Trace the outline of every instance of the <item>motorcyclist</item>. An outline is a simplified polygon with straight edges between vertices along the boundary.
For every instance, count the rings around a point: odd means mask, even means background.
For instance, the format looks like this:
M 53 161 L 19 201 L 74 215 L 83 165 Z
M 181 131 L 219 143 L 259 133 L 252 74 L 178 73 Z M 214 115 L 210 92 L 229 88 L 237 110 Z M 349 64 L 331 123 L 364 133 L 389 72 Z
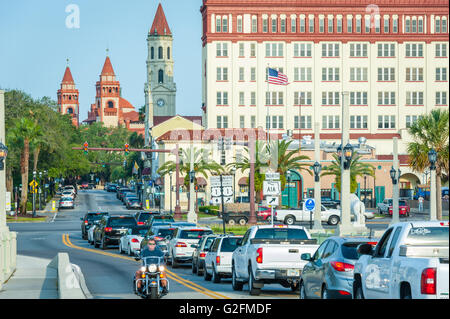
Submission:
M 148 257 L 159 257 L 163 258 L 164 257 L 164 253 L 158 246 L 157 248 L 156 241 L 153 239 L 149 239 L 146 245 L 141 251 L 140 258 L 142 259 Z M 135 276 L 137 283 L 137 289 L 140 290 L 142 284 L 140 280 L 137 279 L 141 278 L 141 274 L 142 276 L 142 271 L 140 269 L 136 272 Z M 161 278 L 161 279 L 160 283 L 163 288 L 162 294 L 167 294 L 168 290 L 167 289 L 167 282 L 165 278 Z

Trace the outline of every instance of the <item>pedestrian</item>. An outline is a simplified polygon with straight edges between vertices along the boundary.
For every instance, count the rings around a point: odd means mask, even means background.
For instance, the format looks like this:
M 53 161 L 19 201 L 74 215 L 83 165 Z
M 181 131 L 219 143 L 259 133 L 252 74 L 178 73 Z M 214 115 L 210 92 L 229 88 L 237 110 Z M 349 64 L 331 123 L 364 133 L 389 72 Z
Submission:
M 424 198 L 421 196 L 420 195 L 418 199 L 419 207 L 419 212 L 422 212 L 423 210 L 423 204 Z

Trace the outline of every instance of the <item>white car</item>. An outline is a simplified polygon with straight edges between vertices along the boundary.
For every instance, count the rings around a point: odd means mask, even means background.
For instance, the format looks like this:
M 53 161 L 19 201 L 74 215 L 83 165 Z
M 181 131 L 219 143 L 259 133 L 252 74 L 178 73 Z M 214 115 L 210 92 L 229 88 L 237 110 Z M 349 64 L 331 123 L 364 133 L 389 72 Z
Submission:
M 70 197 L 71 198 L 74 200 L 75 199 L 75 195 L 72 191 L 68 190 L 66 190 L 62 193 L 61 197 L 64 198 Z
M 88 242 L 90 245 L 94 245 L 94 231 L 97 226 L 99 221 L 94 221 L 94 224 L 89 228 L 87 232 L 88 236 Z
M 178 227 L 175 231 L 173 236 L 171 240 L 169 241 L 168 250 L 169 257 L 168 258 L 169 263 L 172 265 L 172 268 L 177 268 L 180 262 L 192 262 L 192 257 L 196 246 L 203 235 L 212 234 L 213 232 L 210 228 L 204 227 Z
M 148 232 L 150 226 L 139 226 L 137 227 L 129 228 L 125 234 L 120 238 L 119 245 L 119 253 L 126 253 L 130 256 L 138 255 L 140 252 L 140 248 L 141 242 Z
M 219 283 L 223 277 L 231 277 L 232 273 L 232 255 L 234 250 L 238 247 L 238 243 L 242 236 L 220 236 L 214 240 L 210 247 L 210 249 L 205 256 L 204 265 L 205 268 L 204 275 L 205 280 L 211 280 L 215 283 Z

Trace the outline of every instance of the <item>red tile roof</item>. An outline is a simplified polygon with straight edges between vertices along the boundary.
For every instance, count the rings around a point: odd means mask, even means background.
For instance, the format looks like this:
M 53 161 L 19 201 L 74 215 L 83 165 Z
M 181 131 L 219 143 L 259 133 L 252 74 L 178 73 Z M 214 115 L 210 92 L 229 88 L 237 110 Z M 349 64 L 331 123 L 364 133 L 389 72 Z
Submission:
M 155 15 L 153 23 L 149 33 L 152 35 L 156 34 L 159 35 L 172 35 L 163 10 L 161 3 L 158 6 L 157 11 Z
M 111 62 L 109 57 L 107 56 L 102 70 L 101 75 L 115 75 Z
M 118 107 L 123 108 L 129 108 L 134 109 L 134 107 L 130 102 L 125 99 L 121 97 L 120 96 L 120 100 L 119 102 L 120 106 Z
M 74 81 L 69 67 L 67 65 L 62 82 L 63 83 L 69 83 L 74 84 Z

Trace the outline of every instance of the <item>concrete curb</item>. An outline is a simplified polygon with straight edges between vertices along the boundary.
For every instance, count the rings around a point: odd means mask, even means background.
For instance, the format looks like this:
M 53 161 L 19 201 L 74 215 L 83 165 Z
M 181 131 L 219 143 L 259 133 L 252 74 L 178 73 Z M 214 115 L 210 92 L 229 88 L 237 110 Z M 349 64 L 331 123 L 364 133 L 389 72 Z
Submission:
M 92 297 L 87 288 L 84 281 L 84 276 L 83 276 L 79 267 L 70 263 L 69 257 L 67 253 L 58 253 L 58 255 L 49 263 L 48 267 L 52 268 L 57 270 L 57 275 L 58 293 L 59 299 L 87 299 Z

